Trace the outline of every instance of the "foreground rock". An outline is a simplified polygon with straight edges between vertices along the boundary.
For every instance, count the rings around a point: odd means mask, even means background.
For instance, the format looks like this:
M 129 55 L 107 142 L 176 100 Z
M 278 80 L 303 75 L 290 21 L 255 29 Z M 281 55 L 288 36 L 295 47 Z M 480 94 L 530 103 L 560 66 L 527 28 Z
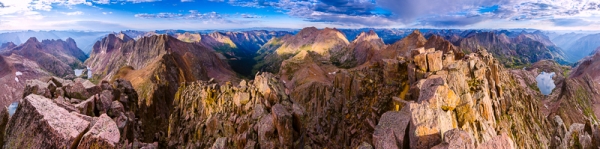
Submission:
M 406 142 L 408 138 L 405 137 L 408 127 L 410 119 L 410 114 L 406 111 L 391 111 L 383 114 L 373 134 L 373 143 L 376 148 L 381 148 L 390 149 L 394 148 L 398 149 L 402 149 L 410 146 Z
M 118 141 L 119 143 L 120 137 L 119 130 L 115 122 L 109 117 L 105 114 L 102 114 L 88 132 L 84 134 L 77 148 L 84 149 L 99 149 L 116 148 Z
M 72 148 L 76 147 L 83 134 L 89 126 L 90 122 L 73 115 L 66 110 L 58 106 L 49 99 L 38 95 L 30 95 L 21 101 L 17 110 L 10 120 L 6 132 L 6 138 L 4 148 Z

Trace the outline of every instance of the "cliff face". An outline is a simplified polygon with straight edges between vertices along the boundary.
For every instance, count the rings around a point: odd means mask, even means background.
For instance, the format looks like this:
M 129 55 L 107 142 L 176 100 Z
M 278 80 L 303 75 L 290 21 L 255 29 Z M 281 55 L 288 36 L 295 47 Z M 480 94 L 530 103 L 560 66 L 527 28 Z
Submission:
M 177 57 L 177 61 L 181 62 L 177 66 L 182 68 L 184 72 L 190 73 L 189 76 L 196 79 L 201 79 L 214 78 L 221 82 L 231 79 L 234 74 L 226 64 L 225 65 L 216 53 L 213 50 L 200 46 L 189 43 L 185 43 L 166 35 L 144 37 L 136 41 L 132 40 L 126 42 L 111 34 L 101 41 L 97 43 L 89 60 L 86 61 L 86 65 L 89 65 L 96 78 L 109 80 L 115 77 L 120 68 L 127 66 L 131 66 L 135 70 L 143 69 L 147 67 L 150 67 L 159 62 L 173 56 Z

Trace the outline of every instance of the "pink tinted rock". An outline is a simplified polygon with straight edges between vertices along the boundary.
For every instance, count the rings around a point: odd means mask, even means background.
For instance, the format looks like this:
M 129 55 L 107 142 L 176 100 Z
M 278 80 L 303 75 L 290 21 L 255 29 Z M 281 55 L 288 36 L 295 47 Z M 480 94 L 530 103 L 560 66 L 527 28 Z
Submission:
M 19 107 L 9 122 L 10 127 L 6 130 L 6 135 L 4 147 L 7 148 L 74 148 L 77 142 L 91 123 L 70 113 L 66 110 L 60 107 L 47 98 L 37 95 L 30 95 L 24 98 L 19 105 Z

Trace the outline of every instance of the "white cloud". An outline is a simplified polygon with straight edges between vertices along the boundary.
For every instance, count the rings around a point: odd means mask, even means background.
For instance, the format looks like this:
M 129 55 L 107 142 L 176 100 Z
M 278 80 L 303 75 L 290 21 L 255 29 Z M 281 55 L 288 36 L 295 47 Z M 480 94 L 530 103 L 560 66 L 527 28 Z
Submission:
M 127 2 L 138 3 L 151 2 L 155 2 L 160 1 L 162 0 L 126 0 Z
M 92 2 L 99 4 L 108 4 L 112 1 L 108 0 L 93 0 Z
M 181 2 L 194 2 L 194 0 L 181 0 Z
M 78 15 L 80 15 L 85 14 L 81 11 L 77 11 L 73 12 L 60 12 L 63 14 L 71 16 Z

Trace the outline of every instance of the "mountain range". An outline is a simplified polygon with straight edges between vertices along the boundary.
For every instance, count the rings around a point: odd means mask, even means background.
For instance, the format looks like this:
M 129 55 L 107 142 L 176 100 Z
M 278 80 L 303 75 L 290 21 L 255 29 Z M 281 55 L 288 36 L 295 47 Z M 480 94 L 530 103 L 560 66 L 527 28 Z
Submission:
M 578 55 L 562 50 L 564 45 L 575 44 L 590 35 L 570 34 L 559 35 L 527 30 L 345 29 L 308 27 L 298 31 L 236 31 L 228 32 L 168 30 L 147 32 L 130 30 L 104 35 L 94 43 L 88 57 L 71 38 L 64 40 L 38 40 L 32 37 L 22 44 L 8 43 L 0 45 L 0 89 L 10 91 L 0 93 L 1 104 L 8 106 L 17 101 L 17 108 L 6 108 L 0 111 L 0 142 L 5 148 L 353 148 L 600 148 L 600 130 L 598 117 L 600 113 L 599 70 L 600 48 L 578 60 Z M 537 85 L 536 76 L 552 72 L 555 88 L 546 96 Z M 87 67 L 92 79 L 77 78 L 72 70 Z M 575 42 L 565 41 L 566 37 L 583 36 Z

